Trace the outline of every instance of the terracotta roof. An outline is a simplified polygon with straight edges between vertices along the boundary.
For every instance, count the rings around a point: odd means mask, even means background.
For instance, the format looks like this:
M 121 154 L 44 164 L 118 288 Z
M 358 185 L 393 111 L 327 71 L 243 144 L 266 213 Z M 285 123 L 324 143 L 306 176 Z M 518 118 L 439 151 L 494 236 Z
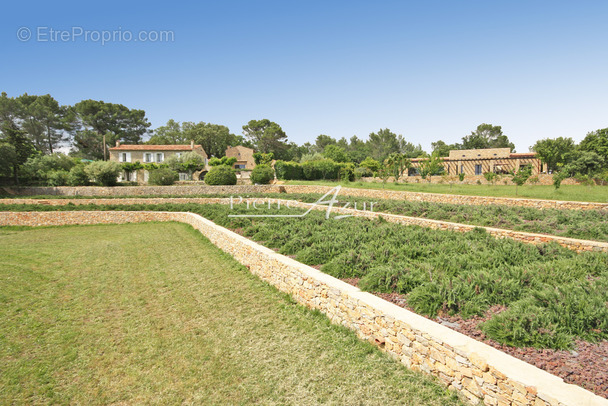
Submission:
M 193 150 L 190 144 L 186 145 L 123 145 L 118 146 L 109 148 L 109 150 L 114 151 L 162 151 L 189 151 Z M 200 145 L 195 145 L 194 148 L 202 147 Z
M 417 162 L 424 161 L 430 159 L 427 157 L 421 157 L 417 158 L 412 158 L 411 157 L 410 162 Z M 444 161 L 450 159 L 447 157 L 439 157 L 439 159 Z
M 526 153 L 511 153 L 510 156 L 511 158 L 524 157 L 536 157 L 538 153 L 534 152 L 528 152 Z

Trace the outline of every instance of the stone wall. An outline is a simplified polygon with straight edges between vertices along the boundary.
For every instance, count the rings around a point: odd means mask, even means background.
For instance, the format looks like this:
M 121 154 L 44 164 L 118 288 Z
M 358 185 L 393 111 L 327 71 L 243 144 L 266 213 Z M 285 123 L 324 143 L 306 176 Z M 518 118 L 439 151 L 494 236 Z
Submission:
M 496 238 L 509 238 L 514 240 L 537 245 L 551 242 L 555 242 L 566 248 L 579 252 L 589 251 L 608 252 L 608 243 L 588 240 L 583 240 L 544 234 L 539 234 L 465 224 L 385 213 L 359 210 L 334 206 L 331 211 L 337 213 L 369 218 L 376 218 L 381 217 L 390 222 L 458 232 L 469 232 L 477 228 L 485 229 L 489 234 Z M 103 205 L 163 204 L 167 203 L 184 204 L 192 203 L 199 204 L 230 204 L 230 198 L 115 198 L 113 199 L 0 199 L 0 204 L 33 204 L 59 206 L 71 204 L 76 205 L 86 205 L 90 204 Z M 327 205 L 317 205 L 281 199 L 257 198 L 244 199 L 242 205 L 248 201 L 279 202 L 284 206 L 287 202 L 292 207 L 307 209 L 311 207 L 317 210 L 327 210 Z M 234 201 L 239 202 L 235 197 Z
M 487 181 L 483 175 L 466 175 L 462 182 L 459 180 L 458 175 L 439 175 L 430 177 L 430 183 L 429 178 L 425 179 L 418 175 L 416 176 L 404 176 L 399 179 L 399 183 L 418 183 L 449 184 L 451 183 L 456 185 L 460 184 L 477 185 L 475 184 L 502 186 L 506 185 L 512 186 L 516 185 L 511 181 L 512 176 L 507 175 L 500 175 L 492 182 Z M 525 184 L 542 185 L 549 186 L 553 185 L 553 176 L 548 174 L 539 174 L 530 177 L 530 180 Z M 561 185 L 577 185 L 581 183 L 574 178 L 567 178 L 562 181 Z M 364 177 L 361 181 L 370 183 L 374 182 L 381 183 L 383 179 L 379 178 Z M 395 180 L 391 176 L 387 182 L 391 183 Z
M 224 186 L 191 185 L 193 186 L 132 186 L 110 187 L 45 187 L 1 188 L 7 194 L 17 196 L 51 195 L 58 196 L 134 196 L 171 195 L 180 196 L 214 194 L 231 194 L 236 196 L 251 193 L 325 193 L 333 188 L 329 186 L 301 185 L 246 185 Z M 447 194 L 397 191 L 378 189 L 363 189 L 342 187 L 340 194 L 345 195 L 378 199 L 421 201 L 439 203 L 471 205 L 501 205 L 530 207 L 542 209 L 547 208 L 583 210 L 608 210 L 608 203 L 563 201 L 535 199 L 498 197 L 453 195 Z
M 433 375 L 450 388 L 457 391 L 475 405 L 483 401 L 487 405 L 608 405 L 608 401 L 577 386 L 565 383 L 561 379 L 489 346 L 395 305 L 314 269 L 257 244 L 210 221 L 192 213 L 142 212 L 32 212 L 22 213 L 0 212 L 0 225 L 21 225 L 30 226 L 72 224 L 117 223 L 151 221 L 178 221 L 189 224 L 206 236 L 211 242 L 229 254 L 255 274 L 308 307 L 320 310 L 334 322 L 354 330 L 359 337 L 373 343 L 409 368 Z

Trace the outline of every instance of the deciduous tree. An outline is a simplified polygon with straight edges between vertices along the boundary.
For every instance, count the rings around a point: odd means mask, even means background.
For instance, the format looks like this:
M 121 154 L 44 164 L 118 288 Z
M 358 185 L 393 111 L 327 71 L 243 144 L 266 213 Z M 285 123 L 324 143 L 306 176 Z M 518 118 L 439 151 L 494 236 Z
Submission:
M 555 171 L 566 164 L 568 162 L 569 156 L 575 148 L 575 143 L 572 138 L 559 137 L 554 139 L 549 139 L 549 138 L 537 141 L 531 148 L 533 151 L 537 152 L 538 156 L 547 166 L 547 171 Z
M 337 145 L 327 145 L 324 150 L 323 154 L 326 158 L 334 160 L 336 162 L 349 162 L 348 156 L 344 148 Z
M 605 160 L 608 159 L 608 128 L 604 128 L 588 133 L 587 135 L 580 144 L 579 147 L 582 151 L 587 151 L 594 152 L 604 158 Z

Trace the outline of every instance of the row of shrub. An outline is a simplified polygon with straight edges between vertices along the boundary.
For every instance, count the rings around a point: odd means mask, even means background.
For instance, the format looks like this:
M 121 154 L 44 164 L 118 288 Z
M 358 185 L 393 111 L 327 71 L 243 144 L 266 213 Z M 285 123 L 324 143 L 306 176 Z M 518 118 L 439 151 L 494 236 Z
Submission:
M 405 200 L 383 199 L 374 199 L 373 211 L 422 218 L 468 224 L 486 227 L 493 227 L 533 233 L 542 233 L 565 237 L 608 242 L 608 211 L 598 210 L 539 209 L 531 207 L 499 205 L 488 205 L 478 206 Z M 323 195 L 316 193 L 289 193 L 286 197 L 285 193 L 248 193 L 242 197 L 276 198 L 281 199 L 297 200 L 309 203 L 317 201 Z M 370 198 L 347 196 L 339 196 L 338 200 L 343 204 L 349 202 L 351 208 L 363 208 L 365 203 L 369 209 Z M 229 194 L 214 194 L 213 197 L 229 197 Z
M 290 161 L 276 161 L 275 168 L 277 178 L 283 180 L 347 180 L 352 181 L 358 176 L 371 176 L 372 172 L 365 168 L 355 168 L 353 163 L 336 162 L 330 159 L 309 160 L 301 163 Z
M 309 265 L 320 265 L 322 271 L 339 278 L 360 278 L 359 286 L 367 291 L 404 294 L 409 306 L 419 313 L 433 317 L 443 314 L 459 314 L 465 318 L 484 314 L 491 306 L 502 305 L 507 309 L 480 326 L 488 337 L 509 345 L 570 349 L 575 338 L 591 341 L 608 339 L 608 255 L 601 253 L 587 253 L 579 254 L 554 244 L 536 246 L 507 239 L 494 239 L 482 229 L 464 234 L 352 217 L 340 220 L 326 220 L 324 212 L 312 211 L 303 218 L 229 218 L 228 214 L 248 213 L 245 206 L 209 205 L 191 204 L 187 205 L 161 204 L 163 205 L 61 206 L 9 205 L 7 209 L 12 211 L 47 210 L 138 210 L 189 211 L 198 213 L 225 227 L 238 229 L 251 238 Z M 256 214 L 296 214 L 302 210 L 283 208 L 257 209 Z

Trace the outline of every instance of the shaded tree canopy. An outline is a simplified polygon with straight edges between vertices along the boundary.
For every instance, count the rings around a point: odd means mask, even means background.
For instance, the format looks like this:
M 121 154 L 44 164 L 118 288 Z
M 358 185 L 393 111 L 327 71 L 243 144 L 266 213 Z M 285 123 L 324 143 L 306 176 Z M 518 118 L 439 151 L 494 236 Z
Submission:
M 38 150 L 51 154 L 58 148 L 70 140 L 72 130 L 73 130 L 75 119 L 73 112 L 68 106 L 61 106 L 53 97 L 48 94 L 40 96 L 26 94 L 16 98 L 18 109 L 18 115 L 21 121 L 21 127 L 28 135 L 30 139 Z
M 287 140 L 287 136 L 280 125 L 267 119 L 263 119 L 261 120 L 250 120 L 247 125 L 243 125 L 243 133 L 247 139 L 251 141 L 251 142 L 259 152 L 266 153 L 270 153 L 272 152 L 277 159 L 283 159 L 285 153 L 289 148 L 286 142 Z
M 446 144 L 443 140 L 439 140 L 431 143 L 432 149 L 433 154 L 435 154 L 440 157 L 445 157 L 449 156 L 449 151 L 462 149 L 461 145 L 457 144 Z
M 14 183 L 19 184 L 19 170 L 29 157 L 37 153 L 36 149 L 34 145 L 27 136 L 25 132 L 18 128 L 15 123 L 5 122 L 0 129 L 0 143 L 5 143 L 11 146 L 3 149 L 4 157 L 9 160 L 13 170 Z
M 315 140 L 315 152 L 321 153 L 322 154 L 327 146 L 330 145 L 336 145 L 337 143 L 336 139 L 335 139 L 330 136 L 323 134 L 319 134 Z
M 367 143 L 371 157 L 382 163 L 388 156 L 391 153 L 400 151 L 400 140 L 395 133 L 392 132 L 388 129 L 381 129 L 376 133 L 370 133 Z
M 337 145 L 327 145 L 324 150 L 323 155 L 327 158 L 334 160 L 336 162 L 348 162 L 349 160 L 346 150 L 342 147 Z
M 554 171 L 563 166 L 569 161 L 569 156 L 575 148 L 575 143 L 572 138 L 559 137 L 554 139 L 549 139 L 549 138 L 537 141 L 530 149 L 537 152 L 538 156 L 546 165 L 548 170 Z
M 90 100 L 84 100 L 74 105 L 74 111 L 76 115 L 76 133 L 74 139 L 74 154 L 92 159 L 107 159 L 106 151 L 108 147 L 114 145 L 117 140 L 130 144 L 139 144 L 150 125 L 143 110 L 130 109 L 120 104 L 106 103 L 102 101 Z
M 171 145 L 186 144 L 190 142 L 190 140 L 186 139 L 183 126 L 178 122 L 172 119 L 169 119 L 165 126 L 161 126 L 153 130 L 153 134 L 150 138 L 145 144 L 162 145 Z
M 238 136 L 231 133 L 227 127 L 223 125 L 201 122 L 197 123 L 191 122 L 186 122 L 180 123 L 170 118 L 166 125 L 156 128 L 151 137 L 146 143 L 159 145 L 188 144 L 193 140 L 197 145 L 201 145 L 207 154 L 211 157 L 222 157 L 225 153 L 226 149 L 231 146 L 242 145 L 251 147 L 251 144 L 245 141 L 242 136 Z
M 586 137 L 580 142 L 579 148 L 584 151 L 594 152 L 605 159 L 608 159 L 608 128 L 604 128 L 588 133 Z
M 469 135 L 462 138 L 462 142 L 461 149 L 475 149 L 498 148 L 510 148 L 513 153 L 515 149 L 514 144 L 510 142 L 507 136 L 503 134 L 501 126 L 492 126 L 494 125 L 484 123 L 479 125 L 476 130 Z
M 200 122 L 196 124 L 188 123 L 184 123 L 184 132 L 186 140 L 194 140 L 195 144 L 200 144 L 209 156 L 217 157 L 221 157 L 225 155 L 226 149 L 230 146 L 242 145 L 242 139 L 240 139 L 229 131 L 229 128 L 223 125 Z

